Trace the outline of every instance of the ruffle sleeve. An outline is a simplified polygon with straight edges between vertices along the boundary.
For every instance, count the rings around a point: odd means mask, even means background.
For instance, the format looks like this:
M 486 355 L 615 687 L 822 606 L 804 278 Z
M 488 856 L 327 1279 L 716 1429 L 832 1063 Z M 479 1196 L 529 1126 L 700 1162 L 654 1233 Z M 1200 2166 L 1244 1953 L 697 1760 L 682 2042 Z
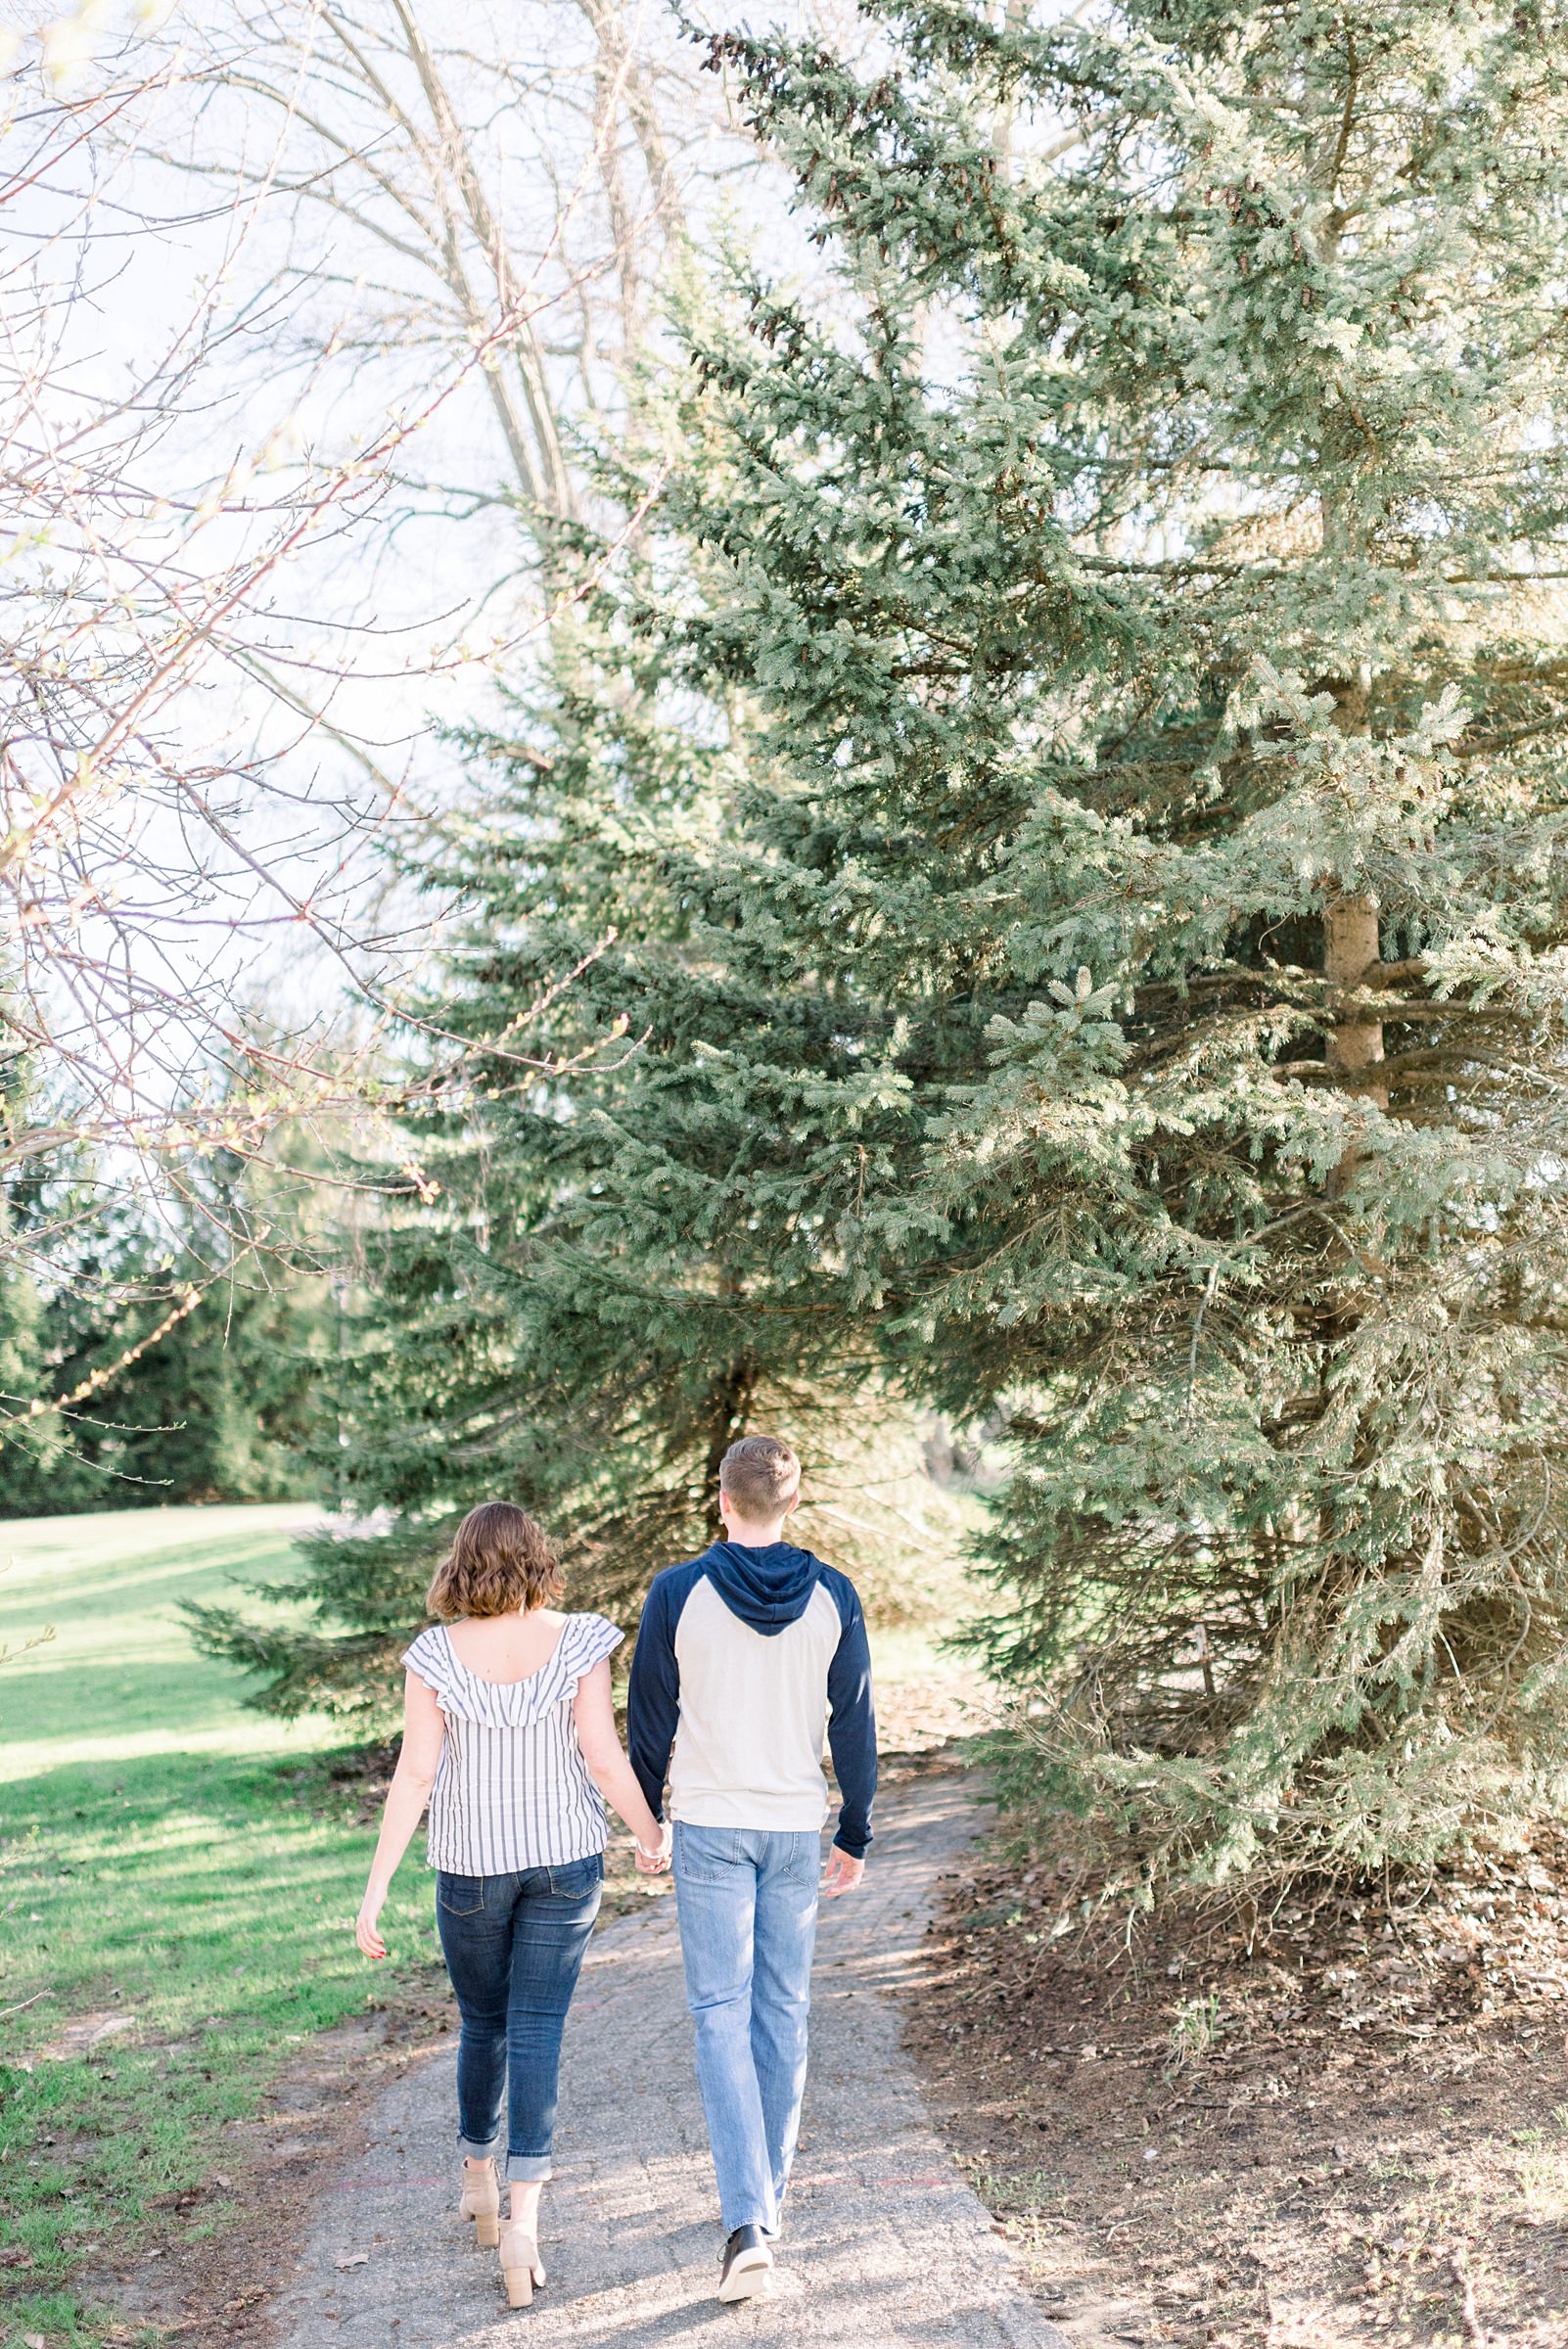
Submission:
M 601 1615 L 590 1613 L 573 1618 L 569 1679 L 569 1693 L 575 1694 L 577 1683 L 597 1664 L 623 1643 L 625 1635 L 618 1627 Z
M 460 1711 L 456 1660 L 439 1627 L 431 1627 L 417 1635 L 400 1658 L 401 1664 L 432 1689 L 444 1712 Z

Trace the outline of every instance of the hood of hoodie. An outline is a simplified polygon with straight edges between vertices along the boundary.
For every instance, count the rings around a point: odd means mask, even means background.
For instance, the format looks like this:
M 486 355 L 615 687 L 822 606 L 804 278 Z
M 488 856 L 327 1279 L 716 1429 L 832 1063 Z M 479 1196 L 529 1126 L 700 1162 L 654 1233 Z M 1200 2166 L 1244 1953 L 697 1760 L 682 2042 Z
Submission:
M 698 1562 L 731 1612 L 755 1631 L 773 1636 L 804 1614 L 825 1566 L 809 1551 L 782 1542 L 755 1547 L 724 1541 L 714 1543 Z

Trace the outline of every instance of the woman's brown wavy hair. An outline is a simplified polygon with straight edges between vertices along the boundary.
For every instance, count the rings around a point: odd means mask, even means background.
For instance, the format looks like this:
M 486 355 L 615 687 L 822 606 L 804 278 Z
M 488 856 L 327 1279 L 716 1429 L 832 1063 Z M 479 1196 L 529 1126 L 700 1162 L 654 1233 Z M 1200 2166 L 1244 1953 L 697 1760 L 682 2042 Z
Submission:
M 477 1505 L 463 1519 L 430 1585 L 426 1603 L 431 1616 L 445 1622 L 463 1618 L 491 1618 L 522 1609 L 530 1610 L 563 1593 L 566 1584 L 549 1539 L 534 1518 L 513 1501 L 495 1500 Z

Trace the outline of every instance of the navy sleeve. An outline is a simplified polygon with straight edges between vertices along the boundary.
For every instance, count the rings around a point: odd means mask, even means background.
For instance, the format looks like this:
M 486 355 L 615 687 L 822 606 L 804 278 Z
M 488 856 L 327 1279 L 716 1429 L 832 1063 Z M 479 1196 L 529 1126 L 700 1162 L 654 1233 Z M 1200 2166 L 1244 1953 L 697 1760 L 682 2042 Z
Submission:
M 663 1818 L 663 1795 L 679 1713 L 679 1677 L 673 1637 L 686 1590 L 668 1570 L 652 1583 L 640 1622 L 629 1675 L 626 1721 L 627 1748 L 632 1770 L 656 1818 Z
M 842 1630 L 828 1675 L 829 1746 L 842 1800 L 835 1844 L 853 1857 L 862 1857 L 872 1839 L 871 1813 L 877 1779 L 877 1748 L 868 1641 L 859 1597 L 847 1578 L 831 1570 L 823 1577 L 839 1608 Z

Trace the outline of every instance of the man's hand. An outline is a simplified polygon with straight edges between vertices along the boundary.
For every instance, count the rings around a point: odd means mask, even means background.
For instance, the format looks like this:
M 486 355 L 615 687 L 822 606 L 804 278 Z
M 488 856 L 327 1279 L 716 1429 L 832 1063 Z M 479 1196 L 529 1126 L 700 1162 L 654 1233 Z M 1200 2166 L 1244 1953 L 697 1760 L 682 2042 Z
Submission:
M 829 1852 L 822 1880 L 822 1894 L 828 1898 L 838 1897 L 856 1888 L 864 1877 L 865 1859 L 853 1857 L 836 1844 Z

